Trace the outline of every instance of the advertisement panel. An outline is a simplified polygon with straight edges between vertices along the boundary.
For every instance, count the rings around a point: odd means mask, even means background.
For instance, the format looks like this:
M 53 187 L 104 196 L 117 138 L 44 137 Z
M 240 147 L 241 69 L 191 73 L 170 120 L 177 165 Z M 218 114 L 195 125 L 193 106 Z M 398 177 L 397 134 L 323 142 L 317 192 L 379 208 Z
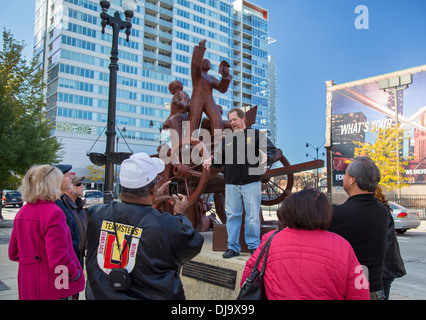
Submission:
M 415 68 L 335 86 L 331 81 L 327 82 L 327 112 L 328 124 L 327 143 L 332 153 L 332 186 L 342 186 L 342 181 L 348 160 L 353 159 L 357 142 L 374 144 L 377 138 L 377 133 L 373 132 L 373 128 L 389 129 L 395 127 L 397 122 L 404 130 L 399 149 L 399 153 L 402 160 L 410 159 L 405 167 L 405 176 L 409 178 L 409 184 L 426 184 L 426 66 Z

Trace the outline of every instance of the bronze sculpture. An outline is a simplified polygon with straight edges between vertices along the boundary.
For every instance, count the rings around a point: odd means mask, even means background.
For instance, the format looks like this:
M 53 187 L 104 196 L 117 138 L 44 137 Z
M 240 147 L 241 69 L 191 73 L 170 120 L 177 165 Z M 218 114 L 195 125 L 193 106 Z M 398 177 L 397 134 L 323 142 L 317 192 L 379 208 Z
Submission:
M 191 131 L 198 130 L 203 112 L 206 114 L 210 121 L 212 132 L 216 129 L 224 129 L 221 113 L 213 98 L 213 89 L 217 90 L 222 93 L 228 92 L 227 91 L 232 78 L 229 72 L 229 65 L 226 61 L 222 61 L 219 68 L 219 73 L 223 76 L 220 81 L 208 74 L 208 72 L 211 68 L 211 62 L 207 59 L 203 58 L 206 50 L 206 40 L 201 40 L 198 46 L 195 46 L 192 57 L 191 68 L 191 73 L 193 88 L 193 92 L 191 98 L 191 107 L 189 113 L 189 119 Z
M 208 231 L 215 223 L 215 217 L 205 215 L 210 206 L 209 198 L 213 195 L 217 216 L 222 223 L 226 222 L 224 202 L 224 180 L 221 170 L 211 168 L 207 170 L 203 168 L 200 160 L 207 159 L 214 148 L 214 139 L 203 141 L 193 134 L 201 128 L 208 129 L 212 138 L 218 129 L 223 130 L 228 124 L 222 120 L 222 107 L 216 104 L 212 95 L 213 89 L 226 93 L 232 79 L 229 70 L 229 65 L 224 61 L 220 64 L 219 73 L 223 76 L 220 81 L 207 74 L 211 67 L 210 61 L 203 58 L 206 50 L 206 40 L 201 40 L 198 46 L 194 47 L 191 66 L 191 71 L 193 82 L 193 92 L 190 98 L 183 90 L 183 84 L 179 81 L 170 82 L 169 89 L 173 95 L 170 115 L 163 125 L 163 129 L 173 129 L 177 131 L 171 133 L 172 150 L 168 149 L 167 155 L 171 156 L 173 149 L 178 151 L 166 165 L 163 175 L 162 184 L 171 180 L 178 183 L 179 192 L 187 195 L 190 205 L 186 214 L 196 228 L 200 231 Z M 293 186 L 293 173 L 318 168 L 324 166 L 324 160 L 316 160 L 295 165 L 291 165 L 279 149 L 277 149 L 275 165 L 268 167 L 262 178 L 262 192 L 264 196 L 262 200 L 262 205 L 272 205 L 281 203 L 290 192 Z M 257 105 L 246 112 L 247 128 L 255 123 Z M 157 210 L 170 212 L 170 203 L 164 202 L 157 205 Z M 189 120 L 190 133 L 182 134 L 182 124 L 185 120 Z M 197 157 L 186 159 L 184 154 L 189 152 Z M 204 112 L 208 119 L 204 118 L 201 124 L 201 119 Z M 261 224 L 265 224 L 261 211 Z

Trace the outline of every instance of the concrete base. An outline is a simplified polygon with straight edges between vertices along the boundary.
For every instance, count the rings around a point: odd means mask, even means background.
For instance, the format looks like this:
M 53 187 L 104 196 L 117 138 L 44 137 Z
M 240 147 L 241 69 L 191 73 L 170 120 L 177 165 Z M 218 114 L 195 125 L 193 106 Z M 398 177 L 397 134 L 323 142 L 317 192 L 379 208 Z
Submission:
M 212 246 L 213 251 L 220 251 L 225 252 L 227 249 L 227 235 L 226 224 L 219 224 L 213 226 L 213 248 Z M 240 236 L 239 241 L 241 248 L 241 252 L 248 252 L 250 251 L 247 246 L 245 242 L 244 233 L 244 225 L 242 225 L 240 231 Z M 261 230 L 260 239 L 266 233 L 271 232 L 269 231 L 277 230 L 278 225 L 261 225 Z
M 202 250 L 192 261 L 236 271 L 235 283 L 235 287 L 231 289 L 192 278 L 187 276 L 181 275 L 181 278 L 185 292 L 186 300 L 235 300 L 238 295 L 240 286 L 240 282 L 245 265 L 247 261 L 250 257 L 250 253 L 242 253 L 238 256 L 230 259 L 222 259 L 223 252 L 213 251 L 212 246 L 213 231 L 210 231 L 201 233 L 205 239 Z

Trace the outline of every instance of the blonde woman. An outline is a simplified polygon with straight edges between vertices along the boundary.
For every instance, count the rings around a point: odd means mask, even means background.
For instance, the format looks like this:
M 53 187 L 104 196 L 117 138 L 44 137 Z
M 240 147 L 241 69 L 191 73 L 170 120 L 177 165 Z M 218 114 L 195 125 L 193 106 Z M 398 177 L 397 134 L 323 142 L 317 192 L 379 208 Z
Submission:
M 54 202 L 61 194 L 60 186 L 63 178 L 62 172 L 53 166 L 45 165 L 36 165 L 30 168 L 23 179 L 20 190 L 24 199 L 27 203 L 20 209 L 15 218 L 9 246 L 9 259 L 19 262 L 18 277 L 18 284 L 19 300 L 47 300 L 68 299 L 84 290 L 85 281 L 81 266 L 73 250 L 70 232 L 63 212 Z

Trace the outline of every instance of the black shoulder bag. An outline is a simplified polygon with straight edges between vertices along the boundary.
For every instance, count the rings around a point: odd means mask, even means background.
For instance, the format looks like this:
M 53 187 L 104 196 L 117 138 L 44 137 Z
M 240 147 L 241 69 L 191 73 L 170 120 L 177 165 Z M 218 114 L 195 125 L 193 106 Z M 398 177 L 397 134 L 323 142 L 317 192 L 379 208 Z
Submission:
M 274 235 L 280 230 L 277 230 L 271 235 L 262 249 L 254 265 L 250 275 L 245 281 L 243 285 L 237 298 L 237 300 L 268 300 L 265 293 L 263 277 L 265 272 L 266 267 L 267 257 L 269 250 L 270 244 Z M 263 256 L 264 254 L 264 259 L 263 264 L 262 271 L 258 271 L 258 266 Z

